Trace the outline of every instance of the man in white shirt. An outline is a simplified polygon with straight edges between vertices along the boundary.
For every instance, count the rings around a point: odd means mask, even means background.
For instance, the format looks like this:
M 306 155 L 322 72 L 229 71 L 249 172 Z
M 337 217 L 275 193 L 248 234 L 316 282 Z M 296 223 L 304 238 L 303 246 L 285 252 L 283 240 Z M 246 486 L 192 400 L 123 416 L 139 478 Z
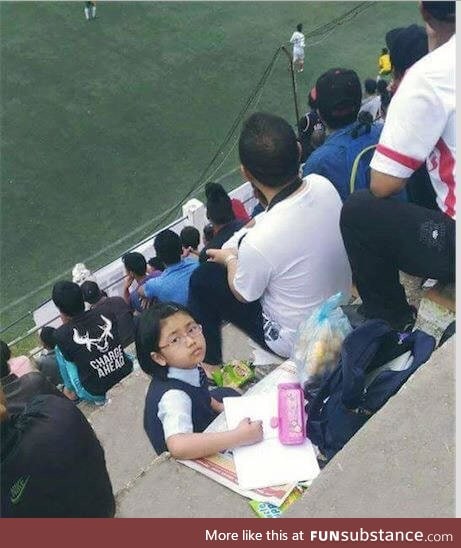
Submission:
M 226 319 L 239 327 L 261 346 L 285 358 L 290 356 L 299 323 L 326 299 L 341 291 L 347 301 L 351 286 L 351 274 L 339 228 L 341 200 L 333 185 L 323 177 L 312 173 L 303 180 L 298 177 L 300 151 L 294 131 L 286 120 L 270 114 L 255 113 L 245 123 L 238 143 L 243 176 L 262 193 L 268 204 L 266 211 L 259 214 L 257 224 L 249 229 L 238 248 L 208 250 L 208 255 L 212 262 L 203 263 L 191 277 L 189 305 L 203 328 L 207 344 L 206 362 L 213 364 L 221 362 L 221 322 Z
M 298 72 L 302 72 L 304 67 L 304 59 L 305 37 L 302 31 L 303 26 L 300 22 L 297 26 L 297 30 L 293 34 L 289 42 L 293 45 L 293 64 Z
M 429 53 L 408 70 L 391 102 L 382 134 L 371 164 L 371 193 L 365 191 L 350 197 L 344 206 L 341 217 L 341 229 L 353 272 L 356 285 L 363 302 L 360 312 L 367 318 L 384 318 L 397 329 L 406 330 L 414 324 L 414 312 L 407 302 L 404 290 L 399 281 L 399 270 L 418 276 L 434 278 L 444 282 L 453 282 L 455 277 L 455 80 L 455 2 L 421 2 L 421 11 L 428 35 Z M 437 199 L 438 210 L 434 211 L 412 204 L 401 204 L 385 198 L 401 190 L 412 173 L 425 162 Z

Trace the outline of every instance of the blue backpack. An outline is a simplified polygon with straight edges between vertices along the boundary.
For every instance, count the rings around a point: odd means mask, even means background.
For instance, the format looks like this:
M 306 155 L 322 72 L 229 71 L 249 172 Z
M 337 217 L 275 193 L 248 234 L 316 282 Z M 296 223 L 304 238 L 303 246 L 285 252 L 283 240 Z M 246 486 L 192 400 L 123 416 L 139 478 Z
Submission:
M 369 418 L 385 404 L 420 366 L 428 360 L 435 347 L 435 339 L 423 331 L 417 330 L 408 335 L 399 333 L 391 328 L 388 323 L 382 320 L 370 320 L 365 322 L 348 335 L 343 343 L 338 366 L 322 384 L 318 393 L 307 405 L 307 432 L 310 439 L 328 460 L 332 458 L 366 422 Z M 410 359 L 401 361 L 399 365 L 388 363 L 410 351 Z

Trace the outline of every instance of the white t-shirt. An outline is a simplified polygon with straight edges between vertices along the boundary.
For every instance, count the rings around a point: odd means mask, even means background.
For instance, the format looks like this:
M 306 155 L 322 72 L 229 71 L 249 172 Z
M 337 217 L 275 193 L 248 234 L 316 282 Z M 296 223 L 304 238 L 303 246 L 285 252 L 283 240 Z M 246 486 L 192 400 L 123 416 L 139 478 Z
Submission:
M 363 100 L 361 106 L 360 111 L 364 111 L 369 112 L 372 116 L 374 121 L 378 116 L 381 105 L 381 100 L 380 96 L 372 96 Z
M 456 153 L 455 130 L 455 60 L 456 41 L 454 35 L 450 40 L 418 61 L 406 74 L 390 104 L 380 140 L 370 165 L 377 171 L 401 178 L 408 178 L 425 160 L 439 208 L 450 217 L 455 218 L 455 159 Z
M 236 290 L 249 302 L 260 299 L 264 316 L 268 319 L 265 331 L 265 338 L 269 347 L 282 357 L 290 357 L 298 324 L 326 299 L 338 292 L 342 292 L 348 300 L 351 287 L 351 274 L 339 227 L 339 220 L 342 203 L 337 191 L 327 179 L 317 174 L 311 174 L 306 177 L 300 190 L 261 215 L 256 225 L 248 231 L 239 248 L 237 268 L 234 283 Z M 278 331 L 278 339 L 272 335 Z

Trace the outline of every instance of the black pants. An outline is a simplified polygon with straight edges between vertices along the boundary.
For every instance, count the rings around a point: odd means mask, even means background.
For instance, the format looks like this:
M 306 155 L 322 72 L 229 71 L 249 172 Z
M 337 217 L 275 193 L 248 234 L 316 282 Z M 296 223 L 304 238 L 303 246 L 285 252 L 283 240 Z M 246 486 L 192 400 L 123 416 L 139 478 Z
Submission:
M 191 276 L 189 295 L 189 307 L 197 320 L 202 326 L 207 345 L 205 361 L 211 364 L 218 364 L 222 362 L 222 348 L 221 327 L 224 320 L 229 321 L 242 330 L 258 344 L 265 349 L 269 350 L 264 339 L 262 309 L 258 300 L 251 303 L 240 303 L 234 296 L 228 286 L 226 269 L 217 263 L 207 262 L 200 265 Z
M 368 189 L 351 194 L 343 206 L 340 223 L 342 235 L 351 265 L 354 281 L 364 304 L 362 313 L 369 318 L 382 318 L 393 324 L 410 312 L 403 287 L 399 281 L 399 270 L 415 276 L 428 277 L 444 282 L 453 282 L 455 278 L 455 221 L 440 211 L 431 210 L 411 203 L 404 203 L 393 200 L 376 198 Z

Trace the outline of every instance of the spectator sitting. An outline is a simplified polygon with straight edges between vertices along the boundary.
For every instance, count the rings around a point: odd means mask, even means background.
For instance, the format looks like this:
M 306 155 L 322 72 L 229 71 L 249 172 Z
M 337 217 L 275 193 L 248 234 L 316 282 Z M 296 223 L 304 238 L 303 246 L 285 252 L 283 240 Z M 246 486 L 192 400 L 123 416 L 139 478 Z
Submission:
M 90 305 L 90 309 L 97 309 L 98 312 L 107 316 L 112 314 L 116 319 L 118 331 L 122 344 L 124 348 L 134 341 L 134 327 L 133 314 L 129 306 L 123 298 L 116 296 L 112 297 L 108 297 L 103 294 L 96 282 L 90 281 L 85 281 L 81 286 L 84 301 Z
M 54 395 L 39 395 L 34 397 L 25 409 L 18 412 L 13 409 L 0 388 L 0 438 L 1 444 L 0 466 L 1 496 L 0 516 L 5 517 L 30 518 L 113 517 L 115 512 L 115 502 L 102 448 L 92 429 L 81 412 L 65 398 Z
M 181 258 L 182 248 L 180 236 L 171 230 L 167 229 L 159 233 L 154 240 L 154 248 L 157 256 L 165 265 L 165 269 L 160 276 L 149 280 L 144 284 L 138 288 L 138 293 L 141 298 L 150 300 L 155 299 L 159 301 L 173 301 L 182 304 L 186 304 L 188 299 L 189 289 L 189 282 L 191 274 L 198 266 L 198 262 L 191 258 Z
M 194 315 L 202 325 L 207 345 L 206 363 L 217 364 L 222 361 L 221 326 L 223 320 L 228 320 L 241 329 L 261 346 L 283 357 L 290 357 L 298 324 L 324 300 L 340 290 L 348 300 L 351 286 L 350 269 L 338 225 L 341 206 L 341 200 L 329 181 L 318 175 L 310 175 L 303 180 L 299 178 L 299 146 L 293 129 L 284 119 L 265 113 L 255 113 L 244 123 L 239 142 L 240 159 L 242 172 L 248 181 L 261 192 L 268 204 L 266 211 L 258 215 L 256 224 L 249 230 L 237 249 L 208 249 L 208 256 L 212 261 L 201 264 L 191 277 L 189 305 Z
M 437 279 L 443 282 L 453 282 L 455 278 L 456 225 L 455 221 L 456 193 L 455 160 L 456 156 L 455 65 L 456 40 L 455 35 L 455 2 L 428 2 L 422 1 L 421 10 L 429 38 L 430 53 L 421 59 L 408 70 L 391 102 L 380 141 L 372 160 L 371 191 L 357 192 L 345 202 L 341 217 L 341 229 L 359 294 L 363 303 L 358 310 L 364 318 L 383 318 L 396 329 L 404 331 L 412 329 L 415 321 L 415 311 L 407 302 L 405 291 L 399 280 L 399 270 L 420 277 Z M 411 204 L 407 204 L 385 199 L 404 188 L 408 177 L 425 162 L 437 199 L 438 211 Z
M 4 341 L 0 341 L 0 386 L 3 388 L 10 412 L 13 414 L 21 413 L 35 396 L 41 394 L 52 394 L 63 397 L 62 395 L 45 377 L 42 373 L 36 370 L 32 370 L 19 376 L 10 371 L 9 362 L 11 355 L 8 345 Z
M 136 313 L 141 313 L 143 309 L 137 290 L 149 280 L 154 278 L 160 275 L 162 269 L 159 268 L 153 272 L 147 273 L 147 265 L 145 257 L 141 253 L 135 252 L 128 252 L 121 257 L 125 267 L 126 275 L 123 292 L 124 300 L 131 308 Z M 133 291 L 129 291 L 134 281 L 138 285 Z
M 39 337 L 44 350 L 42 352 L 35 360 L 36 364 L 39 371 L 55 386 L 63 383 L 60 375 L 58 366 L 56 361 L 55 348 L 56 344 L 55 337 L 55 328 L 49 326 L 45 326 L 41 329 Z
M 62 281 L 56 283 L 53 288 L 52 295 L 53 302 L 60 312 L 63 325 L 55 331 L 56 345 L 56 358 L 64 385 L 64 394 L 72 400 L 79 398 L 100 405 L 106 403 L 106 392 L 132 371 L 132 362 L 124 352 L 119 334 L 115 315 L 108 311 L 101 313 L 98 307 L 85 311 L 84 301 L 81 287 L 72 282 Z
M 370 113 L 373 120 L 376 120 L 379 116 L 381 99 L 380 101 L 380 95 L 377 95 L 377 83 L 375 79 L 367 78 L 364 83 L 365 96 L 362 101 L 360 112 L 365 111 Z M 384 80 L 379 80 L 380 83 Z
M 362 123 L 356 119 L 360 109 L 362 94 L 360 81 L 354 70 L 335 68 L 328 71 L 319 77 L 316 84 L 318 112 L 327 129 L 327 137 L 324 143 L 312 153 L 304 165 L 303 172 L 304 176 L 315 173 L 323 176 L 333 183 L 343 202 L 352 190 L 368 188 L 370 183 L 370 176 L 369 163 L 373 153 L 372 149 L 377 144 L 382 128 L 382 124 L 366 123 Z M 354 162 L 359 159 L 355 170 L 353 170 Z
M 9 372 L 9 373 L 13 374 L 16 378 L 18 378 L 31 372 L 36 372 L 37 370 L 34 366 L 32 362 L 27 356 L 23 355 L 16 357 L 11 357 L 11 351 L 9 347 L 5 342 L 1 341 L 1 351 L 2 371 L 3 374 L 7 367 Z
M 311 110 L 303 116 L 298 122 L 298 140 L 302 146 L 301 163 L 305 162 L 312 152 L 322 144 L 325 136 L 325 127 L 318 114 L 316 104 L 316 90 L 315 87 L 310 90 L 308 97 L 308 104 Z
M 207 217 L 213 225 L 214 236 L 204 247 L 200 253 L 199 259 L 201 263 L 207 260 L 206 250 L 211 248 L 218 249 L 238 230 L 245 224 L 243 221 L 236 220 L 233 212 L 230 198 L 222 186 L 216 183 L 209 183 L 205 186 L 207 201 L 206 205 Z
M 157 257 L 151 257 L 147 262 L 147 273 L 150 274 L 157 273 L 156 276 L 163 272 L 165 268 L 165 266 L 161 260 Z
M 404 77 L 405 73 L 418 61 L 428 53 L 428 42 L 427 33 L 424 27 L 413 24 L 405 28 L 397 28 L 393 29 L 386 34 L 386 43 L 389 49 L 393 68 L 391 88 L 393 94 L 395 94 Z M 436 195 L 425 165 L 423 163 L 408 179 L 406 187 L 409 201 L 430 209 L 437 210 Z
M 211 455 L 223 450 L 254 443 L 262 439 L 262 421 L 251 422 L 246 418 L 231 432 L 207 433 L 203 431 L 223 409 L 222 397 L 240 396 L 234 389 L 220 388 L 209 391 L 206 377 L 203 373 L 201 365 L 205 352 L 205 342 L 200 325 L 196 322 L 187 309 L 174 303 L 162 303 L 148 310 L 140 319 L 136 345 L 138 360 L 143 370 L 153 378 L 147 393 L 144 414 L 144 428 L 157 454 L 168 450 L 174 458 L 195 459 Z
M 198 247 L 200 243 L 200 233 L 196 227 L 192 226 L 185 226 L 181 231 L 180 235 L 183 252 L 182 253 L 182 257 L 193 256 L 198 258 L 199 254 Z

